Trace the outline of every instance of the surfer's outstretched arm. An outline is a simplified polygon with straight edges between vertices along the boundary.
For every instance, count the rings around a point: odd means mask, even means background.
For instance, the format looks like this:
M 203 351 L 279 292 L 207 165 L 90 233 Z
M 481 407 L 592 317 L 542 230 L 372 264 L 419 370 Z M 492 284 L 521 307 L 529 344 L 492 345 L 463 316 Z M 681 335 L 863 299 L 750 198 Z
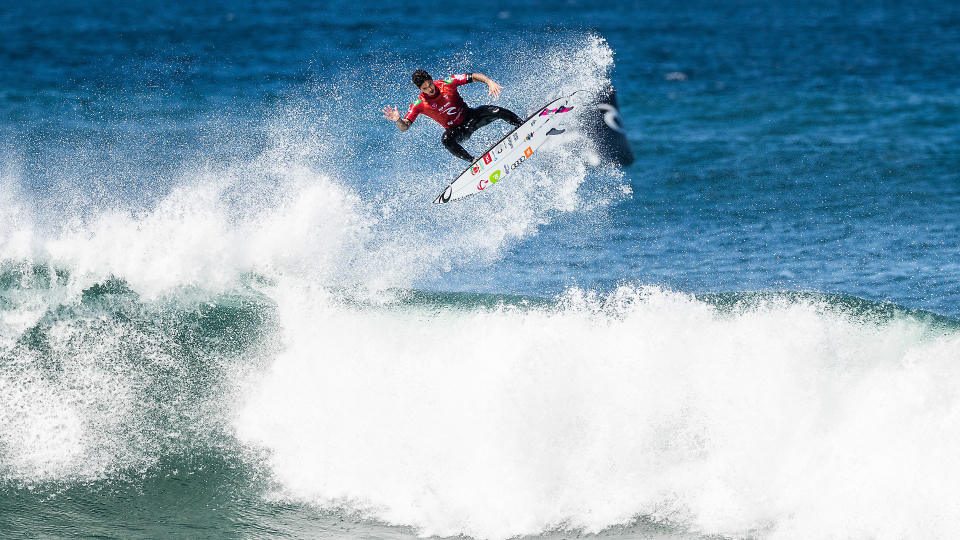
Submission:
M 392 107 L 388 105 L 384 107 L 383 112 L 384 118 L 393 122 L 394 122 L 400 131 L 405 131 L 410 128 L 411 122 L 404 118 L 401 118 L 399 111 L 396 107 Z
M 472 80 L 474 81 L 481 82 L 487 85 L 489 95 L 495 98 L 499 97 L 502 90 L 502 87 L 496 82 L 485 75 L 481 73 L 472 73 Z

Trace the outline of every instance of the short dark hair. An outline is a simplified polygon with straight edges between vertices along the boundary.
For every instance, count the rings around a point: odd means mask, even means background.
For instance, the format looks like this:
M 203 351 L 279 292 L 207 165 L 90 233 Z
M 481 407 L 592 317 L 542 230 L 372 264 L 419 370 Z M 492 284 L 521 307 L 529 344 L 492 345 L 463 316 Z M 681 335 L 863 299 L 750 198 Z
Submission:
M 433 80 L 432 76 L 426 71 L 422 69 L 417 69 L 412 76 L 412 80 L 413 84 L 419 88 L 424 82 L 431 81 Z

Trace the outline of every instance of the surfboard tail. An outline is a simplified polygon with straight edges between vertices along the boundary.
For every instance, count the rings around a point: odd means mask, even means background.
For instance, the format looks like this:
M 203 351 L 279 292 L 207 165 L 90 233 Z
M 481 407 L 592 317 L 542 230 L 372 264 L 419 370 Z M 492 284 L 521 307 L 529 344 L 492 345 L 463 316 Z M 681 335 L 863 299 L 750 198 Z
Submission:
M 451 198 L 453 191 L 453 184 L 447 186 L 443 192 L 434 200 L 434 204 L 440 204 L 449 202 Z

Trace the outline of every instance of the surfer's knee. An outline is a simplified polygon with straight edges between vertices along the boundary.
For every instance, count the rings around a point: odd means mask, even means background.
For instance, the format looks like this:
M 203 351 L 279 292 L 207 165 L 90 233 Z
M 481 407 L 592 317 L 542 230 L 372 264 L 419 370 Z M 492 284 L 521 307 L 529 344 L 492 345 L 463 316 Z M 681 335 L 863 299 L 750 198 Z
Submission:
M 476 159 L 459 145 L 454 143 L 453 145 L 448 145 L 447 148 L 452 154 L 461 159 L 470 163 L 471 163 Z
M 519 126 L 523 123 L 522 119 L 513 112 L 507 109 L 500 109 L 500 117 L 509 123 L 515 126 Z
M 444 132 L 441 138 L 442 144 L 448 148 L 458 145 L 458 138 L 449 130 Z
M 458 139 L 455 135 L 449 132 L 445 132 L 441 139 L 443 146 L 454 155 L 459 158 L 469 162 L 473 162 L 474 158 L 459 144 Z
M 445 135 L 441 138 L 441 142 L 445 147 L 449 149 L 456 145 L 456 142 L 452 140 L 453 139 Z

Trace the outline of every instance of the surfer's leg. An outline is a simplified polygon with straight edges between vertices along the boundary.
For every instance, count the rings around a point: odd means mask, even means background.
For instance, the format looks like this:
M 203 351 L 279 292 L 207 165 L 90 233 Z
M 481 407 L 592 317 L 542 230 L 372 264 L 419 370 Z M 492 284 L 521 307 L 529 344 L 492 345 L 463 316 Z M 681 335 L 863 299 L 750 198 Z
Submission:
M 514 126 L 520 126 L 523 122 L 523 120 L 510 110 L 503 108 L 499 108 L 498 117 Z
M 485 105 L 476 108 L 471 111 L 476 119 L 478 128 L 490 123 L 496 119 L 504 120 L 512 125 L 517 126 L 522 125 L 522 120 L 516 114 L 509 110 L 504 108 L 491 105 Z
M 462 146 L 459 142 L 463 139 L 463 135 L 462 131 L 456 128 L 453 128 L 445 131 L 441 139 L 442 144 L 455 156 L 468 162 L 472 163 L 474 159 Z

